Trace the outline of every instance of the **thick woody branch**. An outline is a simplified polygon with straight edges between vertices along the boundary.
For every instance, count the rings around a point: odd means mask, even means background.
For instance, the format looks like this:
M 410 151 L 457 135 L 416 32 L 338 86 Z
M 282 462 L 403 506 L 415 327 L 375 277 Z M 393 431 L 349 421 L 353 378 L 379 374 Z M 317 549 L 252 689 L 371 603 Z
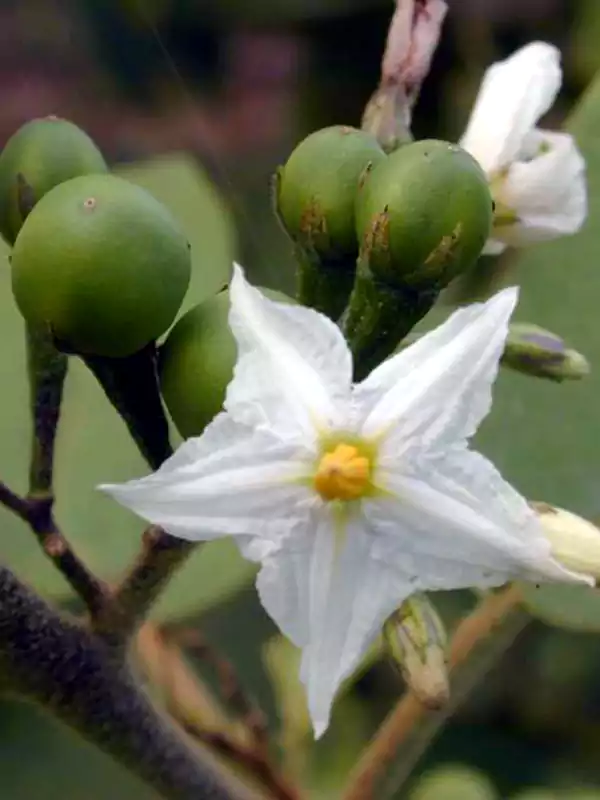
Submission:
M 16 692 L 44 706 L 66 724 L 126 767 L 168 800 L 235 800 L 251 797 L 243 787 L 228 782 L 205 753 L 191 749 L 176 730 L 153 706 L 131 677 L 128 670 L 103 641 L 84 628 L 63 618 L 26 587 L 6 567 L 0 567 L 0 666 Z

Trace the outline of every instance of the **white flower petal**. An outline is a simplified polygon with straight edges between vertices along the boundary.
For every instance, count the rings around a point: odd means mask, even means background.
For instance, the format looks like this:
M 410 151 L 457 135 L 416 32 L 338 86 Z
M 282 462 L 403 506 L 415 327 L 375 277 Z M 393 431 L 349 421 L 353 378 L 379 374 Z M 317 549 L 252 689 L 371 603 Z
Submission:
M 266 425 L 283 437 L 302 436 L 305 441 L 315 437 L 315 428 L 325 429 L 342 422 L 344 410 L 349 397 L 352 375 L 352 359 L 346 343 L 338 327 L 326 317 L 311 309 L 271 301 L 245 281 L 241 268 L 235 265 L 230 291 L 231 298 L 230 325 L 238 346 L 238 357 L 233 380 L 227 390 L 225 407 L 238 422 L 254 425 Z
M 379 456 L 384 465 L 388 459 L 399 462 L 404 461 L 409 447 L 421 452 L 432 447 L 441 448 L 472 435 L 489 410 L 491 403 L 491 387 L 496 376 L 508 329 L 508 323 L 518 297 L 518 289 L 504 289 L 485 303 L 468 306 L 453 313 L 446 322 L 376 368 L 355 390 L 355 400 L 363 410 L 362 435 L 368 438 L 384 437 Z
M 141 517 L 164 528 L 173 535 L 190 540 L 207 540 L 226 535 L 257 536 L 273 542 L 293 529 L 306 515 L 302 508 L 311 498 L 310 489 L 297 481 L 308 475 L 311 467 L 310 457 L 296 446 L 283 443 L 265 431 L 254 431 L 231 420 L 227 414 L 220 414 L 208 427 L 201 437 L 189 440 L 155 474 L 120 485 L 104 485 L 99 487 Z
M 482 255 L 487 256 L 499 255 L 504 252 L 507 246 L 506 244 L 502 242 L 492 238 L 487 240 L 482 251 Z
M 309 709 L 316 736 L 320 736 L 327 727 L 334 697 L 341 683 L 357 666 L 387 617 L 411 593 L 411 586 L 402 582 L 382 560 L 372 558 L 371 553 L 376 543 L 359 513 L 347 520 L 343 530 L 336 528 L 336 521 L 326 508 L 314 513 L 309 536 L 288 539 L 282 548 L 265 561 L 257 582 L 262 603 L 282 631 L 303 649 L 301 677 L 307 688 Z
M 537 517 L 524 500 L 483 456 L 460 445 L 437 459 L 426 460 L 409 476 L 390 472 L 386 477 L 386 487 L 397 495 L 397 501 L 384 497 L 368 501 L 364 511 L 378 536 L 377 555 L 388 563 L 393 563 L 421 590 L 431 590 L 497 586 L 516 578 L 534 581 L 589 582 L 588 576 L 567 570 L 552 557 L 550 544 Z
M 560 53 L 554 46 L 541 42 L 533 42 L 519 50 L 506 60 L 494 64 L 486 71 L 466 130 L 459 144 L 476 158 L 487 173 L 491 174 L 507 166 L 517 157 L 527 134 L 535 125 L 538 120 L 551 106 L 559 90 L 561 82 Z
M 569 134 L 545 131 L 535 131 L 547 146 L 548 150 L 525 162 L 516 162 L 510 168 L 500 187 L 502 202 L 517 214 L 519 221 L 514 224 L 495 228 L 493 235 L 507 244 L 518 246 L 574 233 L 580 229 L 587 217 L 587 194 L 585 174 L 585 161 L 576 146 L 574 139 Z

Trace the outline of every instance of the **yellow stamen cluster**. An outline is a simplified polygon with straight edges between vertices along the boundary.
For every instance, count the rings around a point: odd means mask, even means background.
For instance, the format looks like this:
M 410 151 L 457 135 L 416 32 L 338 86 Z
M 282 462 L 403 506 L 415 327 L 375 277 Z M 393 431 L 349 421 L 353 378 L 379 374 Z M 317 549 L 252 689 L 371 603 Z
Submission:
M 325 453 L 321 458 L 314 476 L 314 487 L 320 496 L 327 501 L 339 500 L 344 501 L 354 500 L 363 496 L 370 487 L 371 467 L 370 459 L 359 450 L 356 446 L 344 443 L 339 443 L 331 450 Z

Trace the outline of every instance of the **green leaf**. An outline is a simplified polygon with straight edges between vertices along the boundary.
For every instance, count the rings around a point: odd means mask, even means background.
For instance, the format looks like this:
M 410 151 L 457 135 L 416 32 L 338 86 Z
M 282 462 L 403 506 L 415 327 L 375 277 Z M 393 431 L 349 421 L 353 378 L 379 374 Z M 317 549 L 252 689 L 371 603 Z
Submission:
M 108 579 L 115 579 L 127 566 L 139 547 L 143 523 L 94 489 L 98 483 L 124 480 L 148 472 L 121 422 L 82 363 L 72 359 L 58 443 L 56 485 L 58 519 L 67 537 L 96 572 Z M 175 155 L 127 167 L 119 172 L 147 189 L 168 206 L 183 225 L 192 244 L 193 276 L 184 309 L 220 289 L 229 278 L 235 247 L 233 224 L 216 190 L 194 160 L 184 155 Z M 30 427 L 28 416 L 23 322 L 15 306 L 11 291 L 7 249 L 0 250 L 0 385 L 2 389 L 0 404 L 0 478 L 19 491 L 26 489 Z M 229 595 L 251 578 L 254 567 L 242 560 L 232 542 L 217 542 L 206 545 L 190 561 L 169 588 L 155 612 L 163 619 L 191 615 Z M 57 599 L 68 599 L 68 589 L 59 574 L 41 553 L 27 528 L 5 509 L 0 507 L 0 558 L 47 596 Z
M 517 276 L 522 287 L 520 303 L 515 319 L 528 320 L 554 331 L 586 355 L 591 365 L 592 375 L 575 384 L 552 385 L 518 375 L 502 374 L 496 387 L 493 411 L 478 440 L 482 449 L 490 454 L 499 468 L 526 496 L 568 509 L 592 520 L 600 514 L 600 416 L 598 402 L 600 395 L 600 224 L 600 78 L 596 78 L 571 117 L 567 128 L 574 134 L 587 162 L 589 187 L 589 215 L 584 229 L 578 234 L 523 251 L 517 261 Z M 526 596 L 530 611 L 549 622 L 566 627 L 600 631 L 600 594 L 592 589 L 565 587 L 527 587 Z

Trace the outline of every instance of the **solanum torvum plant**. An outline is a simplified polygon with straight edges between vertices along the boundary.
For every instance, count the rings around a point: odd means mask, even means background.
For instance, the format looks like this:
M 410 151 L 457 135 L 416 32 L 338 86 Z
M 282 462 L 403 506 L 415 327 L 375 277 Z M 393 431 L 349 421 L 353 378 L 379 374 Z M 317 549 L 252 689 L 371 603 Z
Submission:
M 84 612 L 77 620 L 27 586 L 8 564 L 0 565 L 0 674 L 9 690 L 37 703 L 116 760 L 166 800 L 235 800 L 257 796 L 297 800 L 305 795 L 301 776 L 292 777 L 267 746 L 271 731 L 227 667 L 228 696 L 246 709 L 235 727 L 220 708 L 210 729 L 187 703 L 213 709 L 219 702 L 182 657 L 182 645 L 169 644 L 169 661 L 186 688 L 164 713 L 141 685 L 134 643 L 153 630 L 143 625 L 176 572 L 202 544 L 227 537 L 256 569 L 255 590 L 277 636 L 299 652 L 299 675 L 286 668 L 285 681 L 300 683 L 314 741 L 328 732 L 341 695 L 372 659 L 392 658 L 407 690 L 349 774 L 343 800 L 384 798 L 380 784 L 393 750 L 415 731 L 425 713 L 470 688 L 449 674 L 478 645 L 502 636 L 498 654 L 512 643 L 504 626 L 518 608 L 525 623 L 535 611 L 530 588 L 570 585 L 586 596 L 600 575 L 600 533 L 595 526 L 547 498 L 533 503 L 471 441 L 491 407 L 499 370 L 517 370 L 529 379 L 557 383 L 586 378 L 591 364 L 559 334 L 530 321 L 512 320 L 520 299 L 516 281 L 449 309 L 457 279 L 480 274 L 482 256 L 578 232 L 587 216 L 585 161 L 571 133 L 536 127 L 561 87 L 560 53 L 551 45 L 536 41 L 488 68 L 461 142 L 412 138 L 410 117 L 448 10 L 443 0 L 398 0 L 384 56 L 381 79 L 360 125 L 338 124 L 310 133 L 274 171 L 271 200 L 297 266 L 296 297 L 256 286 L 251 265 L 232 264 L 231 279 L 219 292 L 182 308 L 194 270 L 211 270 L 207 260 L 193 260 L 184 226 L 151 193 L 112 171 L 94 141 L 72 122 L 52 118 L 33 120 L 15 133 L 0 155 L 0 232 L 8 247 L 12 292 L 24 322 L 32 431 L 28 491 L 21 496 L 0 481 L 0 502 L 29 525 L 44 553 L 70 586 Z M 107 474 L 97 489 L 147 522 L 139 552 L 121 575 L 98 575 L 71 545 L 55 501 L 54 463 L 65 378 L 74 358 L 90 369 L 148 465 L 125 476 Z M 452 636 L 438 612 L 446 590 L 472 589 L 476 605 Z M 235 764 L 207 755 L 207 743 Z M 197 562 L 199 584 L 203 579 L 203 552 Z

